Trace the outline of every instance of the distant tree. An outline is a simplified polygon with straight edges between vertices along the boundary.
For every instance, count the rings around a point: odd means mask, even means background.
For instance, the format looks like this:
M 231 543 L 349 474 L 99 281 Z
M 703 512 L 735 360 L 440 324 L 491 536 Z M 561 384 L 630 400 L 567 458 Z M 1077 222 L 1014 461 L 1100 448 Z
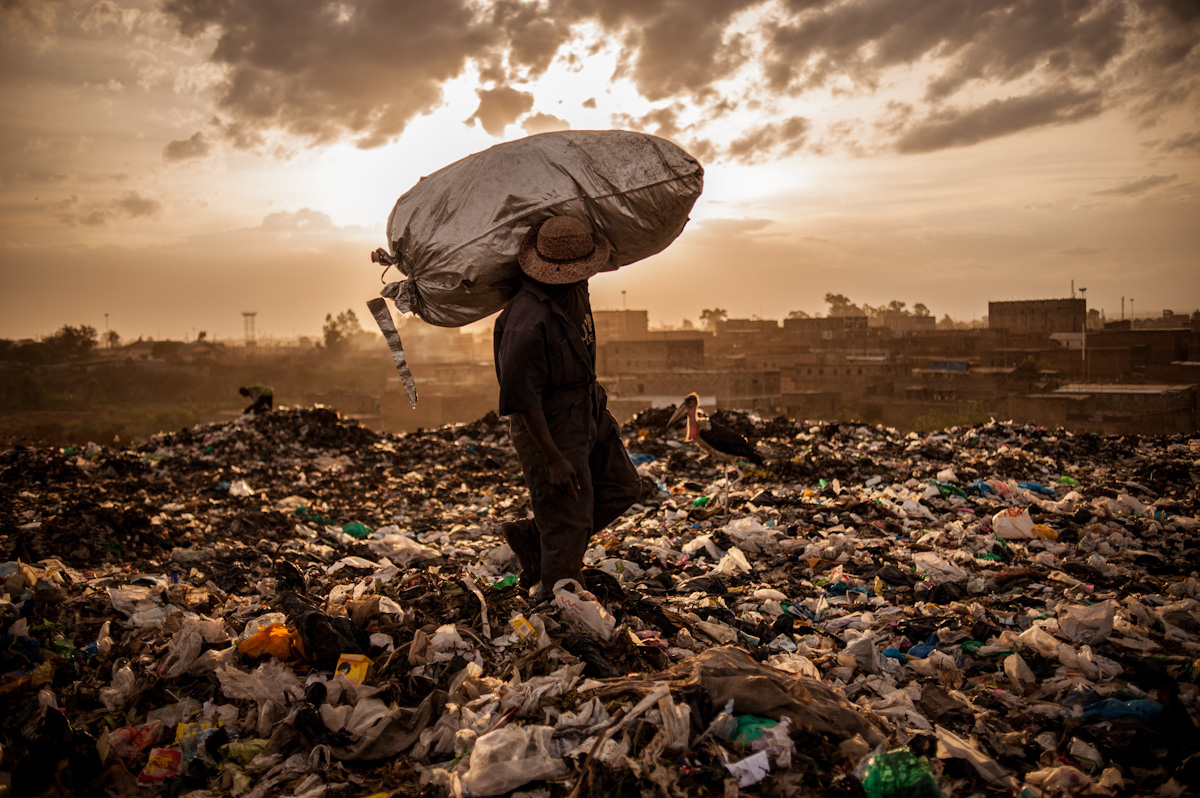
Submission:
M 715 330 L 718 323 L 727 317 L 727 310 L 719 308 L 703 309 L 700 315 L 701 324 L 705 328 L 711 330 Z
M 920 317 L 928 317 L 932 315 L 927 306 L 922 303 L 916 303 L 913 307 L 913 315 Z
M 898 300 L 892 300 L 887 306 L 886 311 L 893 315 L 905 316 L 909 315 L 906 310 L 906 303 Z
M 1014 378 L 1026 381 L 1031 382 L 1037 379 L 1039 375 L 1039 367 L 1032 357 L 1027 356 L 1013 371 L 1010 375 Z
M 97 346 L 97 334 L 95 328 L 84 324 L 76 328 L 65 324 L 60 330 L 45 339 L 43 343 L 47 348 L 52 360 L 58 362 L 86 357 Z
M 789 311 L 787 318 L 792 319 L 804 319 L 811 318 L 810 314 L 802 310 L 795 310 Z
M 119 334 L 114 330 L 109 330 L 104 334 L 103 339 L 106 348 L 112 349 L 113 348 L 117 348 L 120 344 L 121 339 Z
M 51 361 L 51 355 L 49 347 L 41 342 L 19 342 L 13 348 L 8 356 L 10 361 L 27 366 L 35 366 L 44 364 Z
M 686 330 L 691 330 L 695 329 L 695 325 L 690 319 L 684 318 L 681 323 L 681 329 Z
M 828 313 L 829 317 L 858 316 L 864 315 L 864 311 L 845 296 L 841 294 L 826 293 L 824 300 L 829 307 Z
M 29 371 L 24 371 L 14 382 L 12 389 L 12 396 L 11 400 L 14 406 L 20 409 L 36 409 L 44 403 L 47 392 L 43 384 Z
M 204 330 L 199 330 L 197 337 L 197 342 L 204 342 L 207 338 L 207 332 Z
M 342 352 L 348 347 L 354 336 L 362 331 L 360 323 L 356 315 L 352 309 L 348 309 L 335 317 L 331 314 L 327 314 L 323 328 L 324 347 L 331 352 Z

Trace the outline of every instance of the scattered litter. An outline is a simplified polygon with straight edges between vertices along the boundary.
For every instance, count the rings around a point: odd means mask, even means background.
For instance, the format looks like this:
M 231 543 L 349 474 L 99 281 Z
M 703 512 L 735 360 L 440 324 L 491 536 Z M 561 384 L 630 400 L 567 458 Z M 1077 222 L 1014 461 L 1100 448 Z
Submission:
M 502 418 L 402 435 L 379 435 L 324 408 L 284 410 L 170 433 L 131 448 L 15 449 L 0 453 L 0 689 L 9 710 L 0 721 L 0 762 L 16 796 L 88 790 L 118 794 L 266 796 L 710 794 L 921 796 L 1185 795 L 1199 792 L 1200 650 L 1200 441 L 1194 437 L 1110 438 L 997 422 L 920 434 L 853 424 L 799 424 L 722 411 L 720 420 L 753 440 L 767 461 L 729 486 L 728 508 L 709 506 L 722 464 L 695 457 L 664 424 L 671 409 L 647 411 L 622 429 L 645 489 L 631 511 L 590 541 L 582 577 L 544 596 L 523 589 L 499 524 L 527 515 L 527 498 Z

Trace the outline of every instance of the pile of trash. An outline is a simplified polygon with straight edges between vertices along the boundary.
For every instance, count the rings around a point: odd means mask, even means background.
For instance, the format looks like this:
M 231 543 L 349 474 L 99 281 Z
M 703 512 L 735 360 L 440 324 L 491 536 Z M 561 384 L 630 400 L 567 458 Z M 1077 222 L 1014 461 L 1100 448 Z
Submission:
M 1186 795 L 1200 791 L 1200 437 L 1108 438 L 998 422 L 922 434 L 851 424 L 817 424 L 717 413 L 756 444 L 766 463 L 727 471 L 662 426 L 671 411 L 648 411 L 624 426 L 622 435 L 642 478 L 642 499 L 590 544 L 582 587 L 541 600 L 521 588 L 499 524 L 528 514 L 528 499 L 502 418 L 404 435 L 377 434 L 324 408 L 285 409 L 168 434 L 132 448 L 11 449 L 0 454 L 0 746 L 0 793 L 11 795 L 321 796 L 452 795 L 1076 796 Z

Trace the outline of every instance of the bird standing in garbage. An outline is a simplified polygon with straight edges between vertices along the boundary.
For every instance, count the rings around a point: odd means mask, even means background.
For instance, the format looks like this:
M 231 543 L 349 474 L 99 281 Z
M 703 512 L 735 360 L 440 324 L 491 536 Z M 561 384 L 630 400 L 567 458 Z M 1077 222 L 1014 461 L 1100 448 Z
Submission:
M 729 427 L 710 421 L 704 413 L 699 410 L 699 396 L 694 392 L 686 396 L 665 426 L 669 427 L 686 414 L 687 422 L 686 442 L 694 441 L 702 451 L 732 465 L 739 475 L 736 481 L 742 480 L 743 474 L 737 466 L 737 461 L 746 460 L 760 466 L 764 461 L 761 456 L 747 439 Z M 728 490 L 729 480 L 726 474 L 723 490 L 723 501 L 728 515 Z

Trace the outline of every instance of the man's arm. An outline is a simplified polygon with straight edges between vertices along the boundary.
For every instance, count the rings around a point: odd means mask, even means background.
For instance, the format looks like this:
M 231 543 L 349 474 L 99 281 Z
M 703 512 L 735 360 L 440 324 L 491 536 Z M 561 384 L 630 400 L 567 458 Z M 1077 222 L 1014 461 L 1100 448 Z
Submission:
M 582 488 L 577 473 L 569 461 L 562 454 L 550 434 L 544 413 L 540 407 L 519 413 L 535 444 L 543 454 L 549 467 L 549 479 L 552 485 L 566 491 L 573 501 L 578 501 L 578 491 Z

